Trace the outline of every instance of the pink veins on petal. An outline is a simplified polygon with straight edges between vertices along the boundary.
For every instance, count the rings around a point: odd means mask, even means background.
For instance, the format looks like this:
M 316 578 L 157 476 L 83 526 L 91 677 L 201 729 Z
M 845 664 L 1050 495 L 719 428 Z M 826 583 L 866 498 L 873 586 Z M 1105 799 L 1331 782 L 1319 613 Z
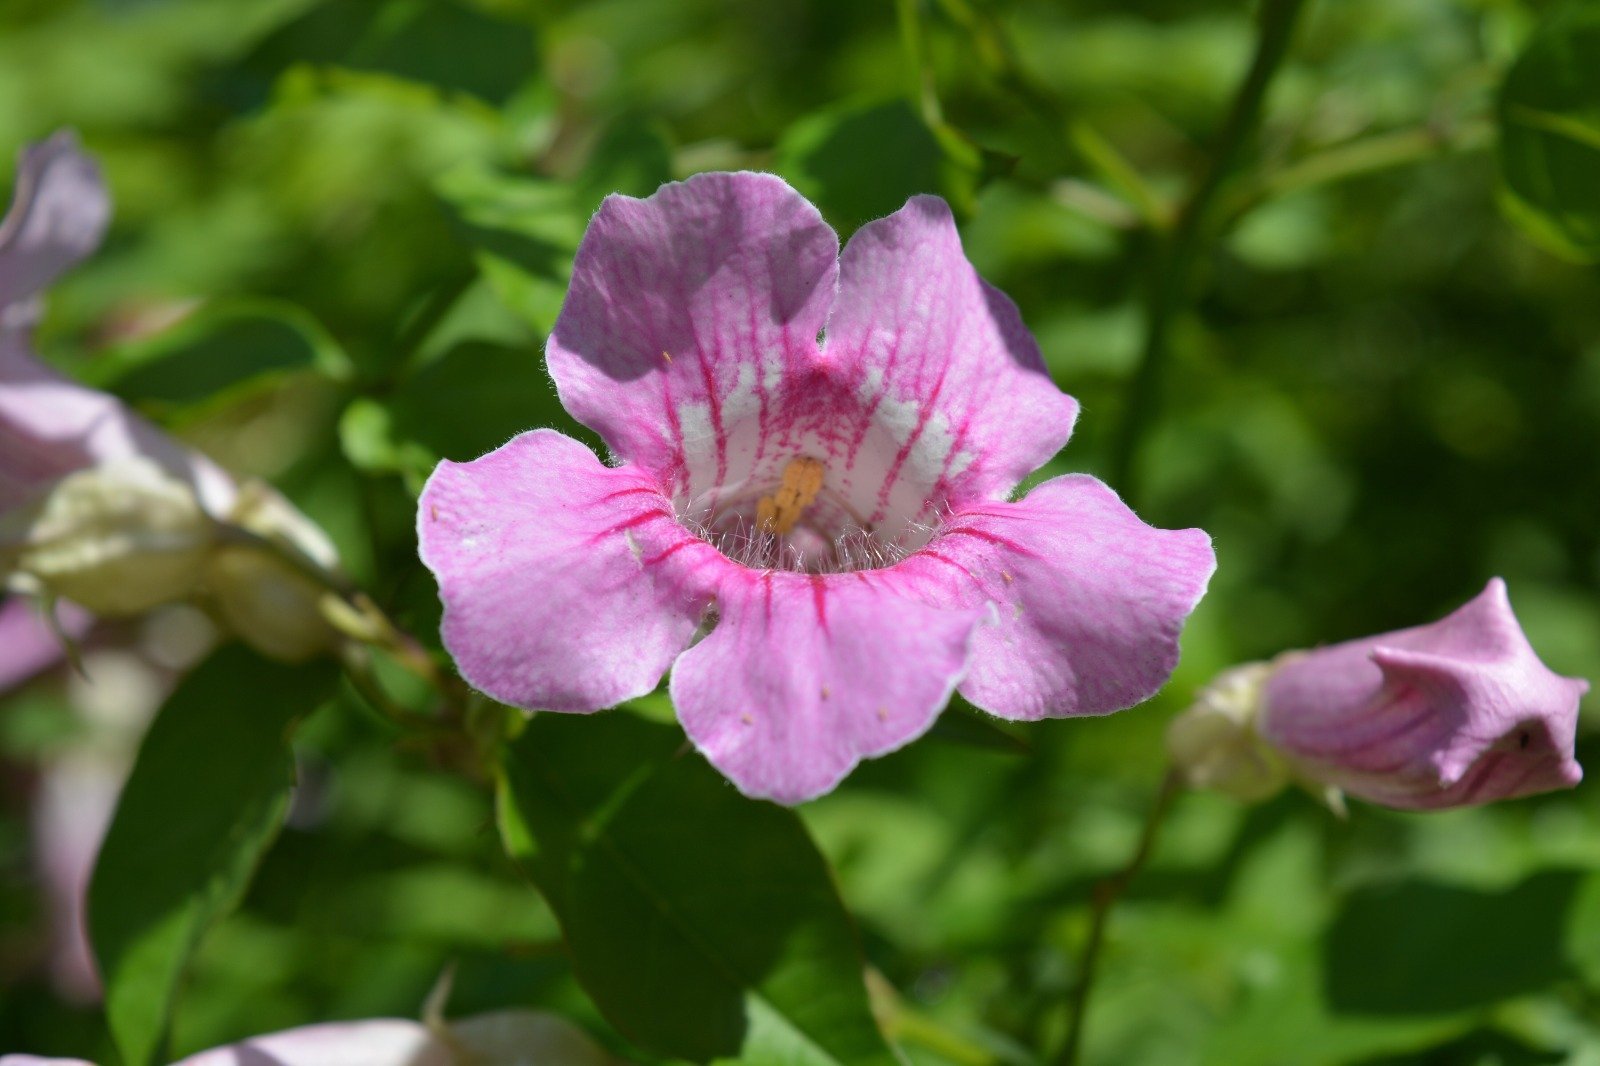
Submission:
M 860 229 L 844 249 L 814 207 L 776 176 L 715 172 L 665 186 L 648 199 L 608 197 L 586 231 L 546 357 L 565 409 L 602 437 L 619 465 L 607 466 L 580 444 L 550 430 L 531 431 L 472 463 L 442 462 L 425 488 L 418 515 L 422 557 L 441 583 L 445 642 L 468 681 L 499 700 L 531 709 L 589 712 L 650 692 L 670 669 L 677 713 L 696 746 L 747 794 L 795 803 L 828 791 L 862 758 L 887 753 L 925 732 L 955 689 L 990 713 L 1017 720 L 1112 712 L 1150 697 L 1175 667 L 1178 634 L 1215 568 L 1209 538 L 1200 530 L 1162 531 L 1142 523 L 1104 484 L 1082 475 L 1053 479 L 1014 503 L 1008 495 L 1068 440 L 1078 405 L 1054 385 L 1013 303 L 972 270 L 945 202 L 927 195 Z

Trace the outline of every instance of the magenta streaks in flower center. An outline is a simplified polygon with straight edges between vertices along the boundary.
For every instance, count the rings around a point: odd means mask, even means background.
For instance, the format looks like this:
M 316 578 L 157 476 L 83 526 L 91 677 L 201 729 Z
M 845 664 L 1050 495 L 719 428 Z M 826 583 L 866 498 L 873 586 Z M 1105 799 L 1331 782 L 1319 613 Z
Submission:
M 900 747 L 928 729 L 956 686 L 975 705 L 1012 720 L 1112 712 L 1151 696 L 1176 664 L 1178 632 L 1215 566 L 1204 532 L 1149 528 L 1100 482 L 1078 474 L 1049 480 L 1015 503 L 1011 491 L 1066 443 L 1078 407 L 1053 384 L 1015 306 L 971 269 L 947 205 L 927 196 L 861 228 L 843 250 L 814 207 L 774 175 L 700 174 L 643 199 L 608 197 L 586 231 L 545 357 L 566 410 L 602 436 L 617 465 L 607 467 L 578 442 L 536 429 L 469 464 L 441 463 L 423 492 L 418 539 L 445 601 L 444 639 L 466 678 L 494 697 L 523 707 L 585 713 L 647 693 L 668 673 L 678 716 L 698 749 L 747 793 L 794 803 L 830 790 L 857 761 Z
M 770 397 L 765 411 L 746 412 L 737 391 L 731 398 L 736 421 L 727 425 L 728 403 L 722 408 L 724 431 L 716 447 L 689 451 L 684 485 L 672 494 L 678 519 L 728 558 L 747 567 L 818 573 L 846 572 L 890 567 L 929 541 L 947 508 L 944 481 L 972 460 L 957 449 L 957 438 L 938 413 L 887 403 L 880 389 L 865 397 L 852 392 L 848 383 L 832 380 L 824 363 L 793 389 L 795 396 Z M 891 424 L 895 416 L 912 423 L 911 428 Z

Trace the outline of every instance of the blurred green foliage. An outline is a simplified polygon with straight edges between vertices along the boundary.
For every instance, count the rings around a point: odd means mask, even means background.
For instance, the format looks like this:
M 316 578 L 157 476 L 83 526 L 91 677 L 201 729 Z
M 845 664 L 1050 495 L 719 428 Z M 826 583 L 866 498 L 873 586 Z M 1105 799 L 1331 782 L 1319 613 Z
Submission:
M 0 154 L 71 124 L 105 166 L 118 213 L 107 247 L 53 292 L 38 347 L 48 359 L 123 395 L 233 468 L 272 479 L 333 535 L 352 574 L 413 633 L 435 641 L 439 606 L 413 544 L 414 494 L 436 458 L 467 459 L 536 424 L 594 439 L 562 413 L 539 358 L 582 228 L 602 196 L 713 168 L 771 168 L 814 197 L 841 233 L 923 191 L 955 204 L 971 259 L 1021 306 L 1057 381 L 1084 405 L 1077 436 L 1046 472 L 1105 471 L 1141 345 L 1153 239 L 1191 188 L 1253 47 L 1252 11 L 1224 0 L 904 0 L 898 5 L 837 0 L 438 0 L 17 0 L 0 11 Z M 1241 167 L 1227 183 L 1137 463 L 1138 511 L 1158 526 L 1203 526 L 1215 536 L 1221 570 L 1189 629 L 1179 674 L 1153 703 L 1108 719 L 1042 723 L 1018 731 L 1020 752 L 958 726 L 858 770 L 837 793 L 799 812 L 832 866 L 913 1062 L 1024 1063 L 1060 1038 L 1093 883 L 1126 858 L 1161 772 L 1163 725 L 1208 678 L 1231 663 L 1436 618 L 1501 573 L 1534 645 L 1556 671 L 1600 680 L 1600 303 L 1593 273 L 1560 257 L 1595 258 L 1600 92 L 1592 56 L 1598 7 L 1500 0 L 1319 0 L 1308 8 Z M 1469 811 L 1414 817 L 1359 806 L 1341 821 L 1299 794 L 1251 810 L 1212 795 L 1181 796 L 1151 866 L 1115 915 L 1089 1023 L 1086 1061 L 1110 1066 L 1600 1062 L 1600 789 Z M 551 914 L 498 850 L 488 791 L 431 765 L 346 686 L 297 736 L 295 810 L 239 909 L 203 941 L 177 1005 L 174 1053 L 316 1019 L 414 1014 L 445 964 L 457 966 L 452 1012 L 535 1004 L 574 1016 L 618 1051 L 654 1062 L 578 987 Z M 0 819 L 0 1049 L 111 1056 L 100 1011 L 56 999 L 39 967 L 42 906 L 30 882 L 25 767 L 58 752 L 76 730 L 61 676 L 0 705 L 6 808 Z M 1584 703 L 1579 758 L 1597 758 L 1594 693 Z

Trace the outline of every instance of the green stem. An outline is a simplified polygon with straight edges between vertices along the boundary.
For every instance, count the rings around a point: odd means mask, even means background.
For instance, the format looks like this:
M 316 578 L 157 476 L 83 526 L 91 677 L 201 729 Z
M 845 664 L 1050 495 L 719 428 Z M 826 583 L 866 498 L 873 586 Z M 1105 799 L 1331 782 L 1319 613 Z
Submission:
M 1082 118 L 1076 117 L 1049 87 L 1026 70 L 1005 27 L 991 11 L 968 0 L 938 0 L 946 15 L 964 31 L 979 61 L 1003 89 L 1022 102 L 1040 120 L 1066 153 L 1082 161 L 1098 180 L 1120 197 L 1135 215 L 1138 223 L 1160 232 L 1170 224 L 1168 205 L 1145 181 L 1141 173 L 1108 140 Z
M 1133 855 L 1119 871 L 1096 886 L 1093 899 L 1090 929 L 1079 960 L 1078 977 L 1070 1002 L 1067 1036 L 1056 1061 L 1059 1066 L 1075 1066 L 1080 1053 L 1086 1008 L 1091 994 L 1108 921 L 1114 905 L 1144 866 L 1153 850 L 1161 825 L 1173 799 L 1182 787 L 1182 776 L 1174 769 L 1168 769 L 1147 817 Z
M 330 572 L 291 546 L 231 523 L 218 522 L 215 533 L 221 542 L 247 546 L 274 558 L 336 599 L 355 624 L 338 627 L 348 636 L 386 651 L 404 668 L 433 688 L 441 697 L 447 721 L 458 721 L 468 693 L 461 681 L 439 667 L 431 654 L 416 639 L 396 625 L 369 596 L 341 574 Z
M 1236 94 L 1199 183 L 1179 211 L 1173 227 L 1157 254 L 1155 272 L 1147 300 L 1147 331 L 1141 360 L 1128 389 L 1127 403 L 1112 449 L 1110 469 L 1112 483 L 1130 502 L 1136 499 L 1136 454 L 1146 429 L 1153 424 L 1159 397 L 1159 382 L 1169 356 L 1171 328 L 1188 303 L 1195 264 L 1209 234 L 1208 222 L 1218 194 L 1258 126 L 1266 92 L 1287 53 L 1295 24 L 1306 0 L 1264 0 L 1260 12 L 1260 32 L 1252 63 Z
M 1228 219 L 1237 219 L 1265 201 L 1308 188 L 1330 184 L 1451 155 L 1480 151 L 1493 143 L 1493 125 L 1486 119 L 1474 119 L 1449 128 L 1432 125 L 1384 132 L 1321 150 L 1262 175 L 1229 201 L 1224 214 Z
M 897 0 L 896 6 L 900 32 L 911 73 L 912 93 L 924 122 L 935 129 L 943 124 L 943 113 L 937 90 L 937 83 L 929 51 L 929 44 L 921 10 L 921 0 Z

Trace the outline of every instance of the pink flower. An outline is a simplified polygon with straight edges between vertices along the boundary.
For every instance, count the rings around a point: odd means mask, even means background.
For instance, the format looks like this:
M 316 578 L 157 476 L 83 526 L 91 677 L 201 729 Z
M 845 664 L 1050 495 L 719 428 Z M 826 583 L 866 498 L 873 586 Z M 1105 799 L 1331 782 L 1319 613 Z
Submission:
M 44 287 L 99 245 L 111 208 L 99 170 L 68 131 L 23 151 L 11 207 L 0 227 L 0 576 L 12 590 L 64 597 L 95 614 L 128 615 L 181 599 L 202 598 L 240 636 L 267 655 L 294 661 L 327 651 L 338 638 L 318 611 L 319 589 L 271 554 L 219 535 L 225 526 L 273 542 L 327 571 L 337 568 L 337 553 L 325 534 L 267 485 L 237 481 L 208 458 L 175 440 L 107 394 L 84 386 L 42 364 L 31 352 L 31 334 Z M 0 609 L 8 627 L 34 630 L 28 639 L 0 646 L 0 685 L 41 668 L 37 627 L 9 600 Z M 83 612 L 68 609 L 62 629 L 83 632 Z
M 181 445 L 108 394 L 81 385 L 45 366 L 30 352 L 32 329 L 43 291 L 59 275 L 95 250 L 110 218 L 110 202 L 97 166 L 80 148 L 71 131 L 62 131 L 22 152 L 11 206 L 0 228 L 0 458 L 0 514 L 22 507 L 71 473 L 90 467 L 133 460 L 146 461 L 177 481 L 190 485 L 208 513 L 226 515 L 238 492 L 232 479 L 207 458 Z
M 398 1018 L 314 1024 L 257 1037 L 185 1057 L 174 1066 L 526 1066 L 621 1066 L 585 1033 L 561 1017 L 538 1011 L 514 1010 L 481 1015 L 454 1022 L 422 1023 Z M 0 1066 L 94 1066 L 83 1060 L 0 1054 Z
M 1583 775 L 1573 753 L 1579 701 L 1588 682 L 1556 675 L 1539 660 L 1511 611 L 1504 582 L 1496 578 L 1475 598 L 1439 622 L 1280 657 L 1276 662 L 1229 672 L 1172 726 L 1168 745 L 1191 781 L 1256 799 L 1290 776 L 1391 807 L 1410 809 L 1450 808 L 1519 797 L 1577 785 Z
M 1209 539 L 1201 530 L 1161 531 L 1144 524 L 1101 482 L 1079 474 L 1046 481 L 1017 503 L 1007 496 L 1068 440 L 1078 405 L 1054 386 L 1014 305 L 967 263 L 947 205 L 925 195 L 861 229 L 843 251 L 815 208 L 776 176 L 721 172 L 667 185 L 647 200 L 608 197 L 587 230 L 546 356 L 564 407 L 603 438 L 619 464 L 606 467 L 581 443 L 547 429 L 527 432 L 473 463 L 440 463 L 419 506 L 420 552 L 442 587 L 444 640 L 467 679 L 492 697 L 524 708 L 587 713 L 650 692 L 671 666 L 671 699 L 692 742 L 746 794 L 793 803 L 830 791 L 859 760 L 895 750 L 926 731 L 954 689 L 990 713 L 1013 720 L 1110 713 L 1150 697 L 1175 667 L 1179 632 L 1215 567 Z

